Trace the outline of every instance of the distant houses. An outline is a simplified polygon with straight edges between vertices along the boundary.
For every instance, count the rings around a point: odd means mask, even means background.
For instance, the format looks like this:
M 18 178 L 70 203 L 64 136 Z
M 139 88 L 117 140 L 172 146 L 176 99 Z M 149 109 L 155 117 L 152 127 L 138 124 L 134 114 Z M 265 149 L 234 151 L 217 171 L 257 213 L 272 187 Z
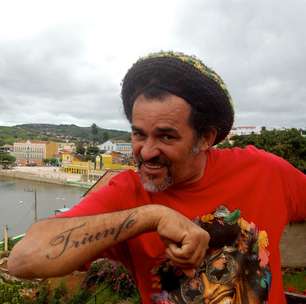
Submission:
M 21 142 L 17 142 L 13 144 L 13 151 L 11 154 L 15 156 L 17 165 L 35 165 L 39 166 L 43 165 L 43 160 L 46 159 L 56 157 L 58 150 L 58 143 L 50 141 L 42 141 L 28 140 Z
M 131 143 L 117 140 L 109 140 L 98 146 L 97 147 L 97 153 L 87 155 L 87 150 L 89 151 L 90 147 L 84 146 L 85 150 L 83 155 L 77 154 L 76 144 L 68 142 L 63 143 L 51 141 L 27 140 L 15 142 L 12 146 L 6 145 L 1 147 L 1 153 L 7 152 L 15 156 L 17 165 L 22 166 L 42 166 L 50 163 L 46 161 L 52 159 L 57 159 L 58 163 L 62 163 L 63 170 L 68 173 L 83 174 L 88 175 L 90 171 L 94 170 L 111 169 L 119 169 L 121 165 L 130 165 L 132 162 L 132 148 Z
M 130 142 L 126 142 L 119 140 L 109 140 L 98 146 L 98 147 L 101 151 L 112 152 L 118 152 L 128 156 L 131 156 L 132 154 L 132 145 Z
M 100 154 L 95 157 L 94 161 L 90 160 L 84 160 L 78 156 L 74 153 L 66 152 L 62 152 L 62 169 L 65 173 L 82 175 L 84 181 L 98 180 L 105 172 L 107 170 L 111 170 L 118 171 L 126 169 L 135 169 L 132 163 L 128 162 L 124 162 L 124 158 L 119 157 L 118 152 L 113 152 L 105 154 Z
M 248 135 L 253 133 L 256 134 L 260 134 L 261 130 L 261 127 L 251 126 L 235 126 L 237 127 L 233 127 L 230 132 L 229 137 L 236 135 L 240 136 L 243 135 Z
M 131 143 L 122 141 L 109 140 L 98 146 L 100 153 L 96 154 L 94 158 L 90 160 L 86 159 L 86 152 L 83 156 L 75 153 L 66 149 L 60 152 L 62 163 L 62 170 L 67 173 L 80 174 L 86 179 L 92 180 L 96 180 L 105 173 L 105 170 L 113 170 L 134 169 L 132 157 L 132 148 Z M 89 150 L 89 147 L 86 147 L 86 150 Z

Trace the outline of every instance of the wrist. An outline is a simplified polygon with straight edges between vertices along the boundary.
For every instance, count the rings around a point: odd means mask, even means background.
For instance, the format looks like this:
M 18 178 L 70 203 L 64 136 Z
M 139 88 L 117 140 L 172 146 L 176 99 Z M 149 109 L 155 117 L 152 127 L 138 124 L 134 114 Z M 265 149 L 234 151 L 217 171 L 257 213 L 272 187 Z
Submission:
M 150 205 L 145 205 L 141 207 L 140 207 L 142 211 L 142 215 L 146 220 L 146 230 L 151 231 L 156 231 L 158 226 L 161 219 L 165 214 L 169 212 L 169 208 L 165 206 L 157 204 L 148 204 Z

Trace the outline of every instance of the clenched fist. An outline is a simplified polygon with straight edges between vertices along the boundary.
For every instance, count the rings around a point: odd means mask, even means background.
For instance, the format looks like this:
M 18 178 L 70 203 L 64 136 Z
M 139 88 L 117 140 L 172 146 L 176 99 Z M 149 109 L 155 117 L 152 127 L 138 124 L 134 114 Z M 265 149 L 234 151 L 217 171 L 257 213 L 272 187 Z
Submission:
M 166 245 L 166 254 L 173 264 L 183 269 L 186 275 L 193 276 L 194 272 L 193 269 L 194 269 L 201 265 L 207 249 L 210 238 L 208 233 L 185 216 L 169 208 L 165 207 L 157 224 L 157 228 L 155 228 Z

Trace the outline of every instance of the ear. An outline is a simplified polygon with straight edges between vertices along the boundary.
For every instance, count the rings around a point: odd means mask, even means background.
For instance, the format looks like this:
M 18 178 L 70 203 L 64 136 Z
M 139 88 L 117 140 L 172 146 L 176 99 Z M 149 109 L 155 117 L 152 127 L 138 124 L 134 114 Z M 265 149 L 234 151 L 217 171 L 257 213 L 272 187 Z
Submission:
M 208 131 L 205 135 L 204 134 L 200 140 L 200 145 L 199 147 L 201 151 L 205 151 L 209 149 L 213 145 L 217 135 L 217 132 L 215 128 L 211 128 L 209 132 Z

